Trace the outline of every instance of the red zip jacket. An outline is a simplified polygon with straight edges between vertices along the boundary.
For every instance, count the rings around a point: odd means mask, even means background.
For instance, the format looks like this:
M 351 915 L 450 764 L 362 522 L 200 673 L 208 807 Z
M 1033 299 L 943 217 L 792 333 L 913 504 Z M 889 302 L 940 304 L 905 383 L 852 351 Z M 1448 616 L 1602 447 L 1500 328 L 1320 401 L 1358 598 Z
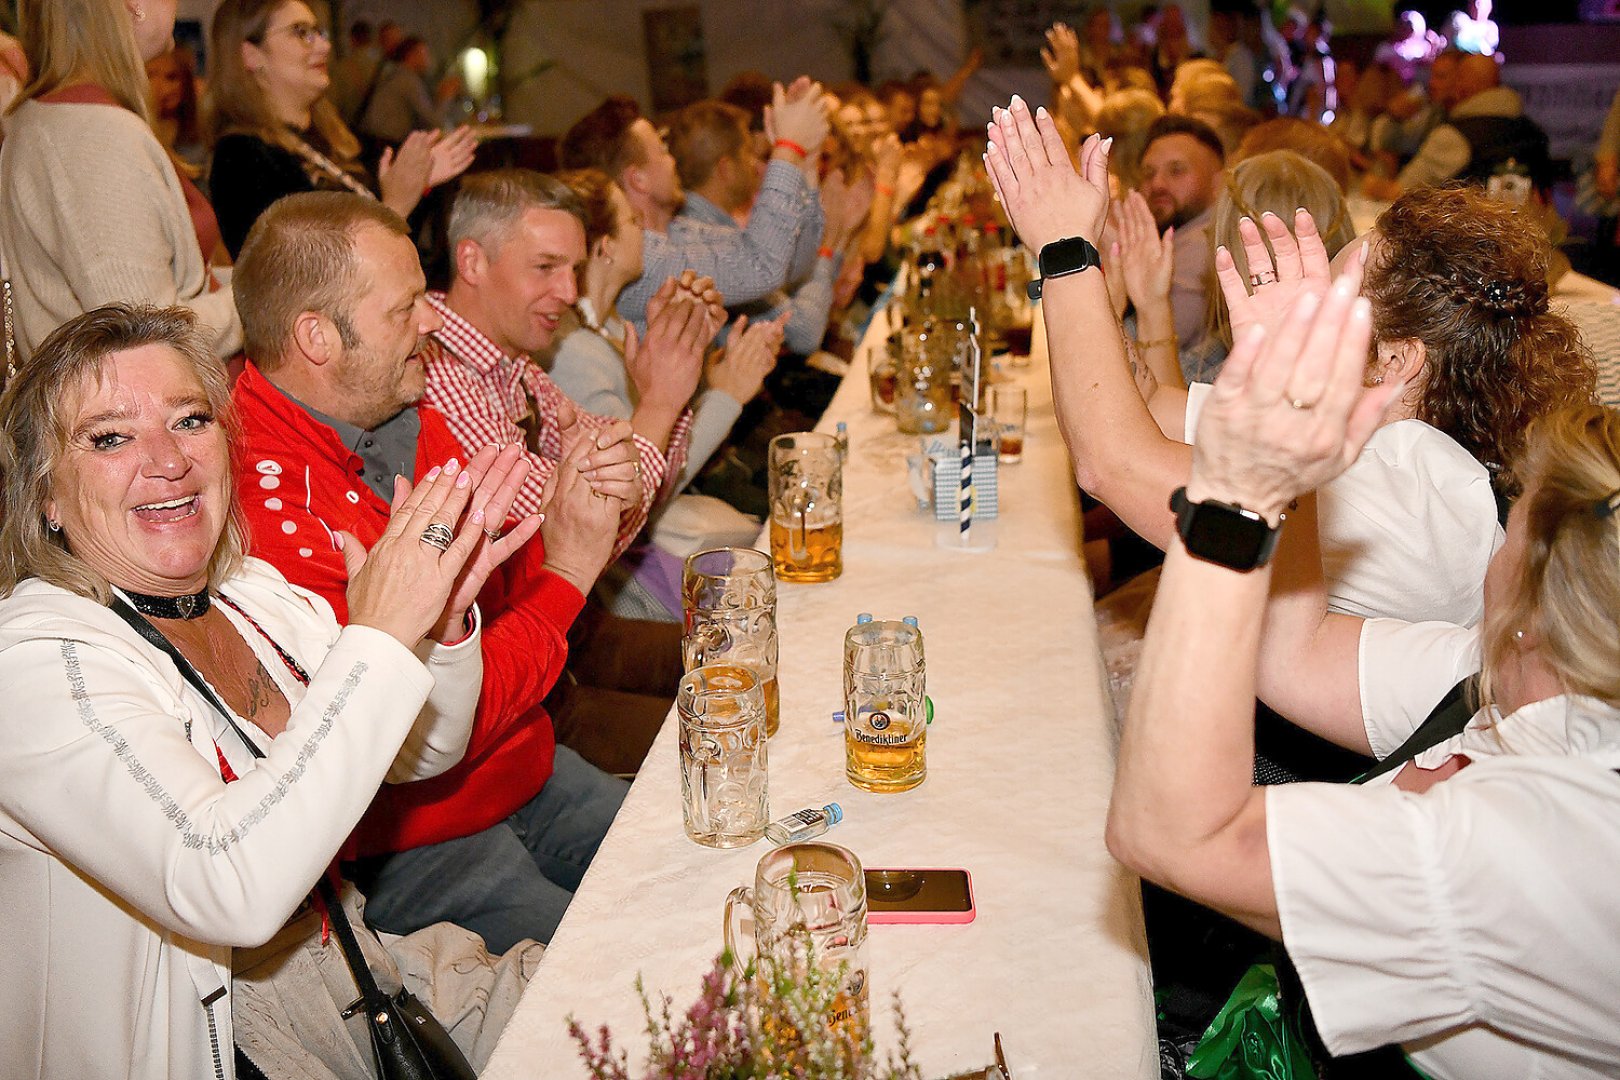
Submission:
M 359 856 L 397 852 L 477 833 L 506 818 L 540 792 L 553 768 L 554 732 L 541 701 L 562 672 L 567 654 L 566 632 L 584 605 L 584 597 L 569 583 L 543 567 L 544 547 L 538 536 L 491 577 L 480 596 L 484 683 L 469 747 L 461 764 L 436 777 L 403 785 L 385 785 L 355 832 Z M 233 400 L 242 433 L 235 441 L 235 480 L 251 534 L 250 553 L 271 562 L 293 583 L 320 593 L 332 606 L 340 622 L 347 622 L 347 570 L 332 534 L 345 529 L 370 547 L 386 528 L 390 508 L 362 481 L 363 463 L 336 434 L 276 388 L 249 362 L 233 388 Z M 440 413 L 421 405 L 416 476 L 463 453 Z

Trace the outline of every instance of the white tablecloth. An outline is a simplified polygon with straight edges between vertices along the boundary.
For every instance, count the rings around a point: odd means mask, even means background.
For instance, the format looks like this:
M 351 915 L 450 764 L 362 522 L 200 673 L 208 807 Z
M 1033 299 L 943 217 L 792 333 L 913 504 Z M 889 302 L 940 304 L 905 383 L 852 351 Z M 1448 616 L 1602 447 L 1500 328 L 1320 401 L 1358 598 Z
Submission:
M 917 445 L 869 409 L 863 349 L 823 423 L 848 422 L 851 447 L 845 473 L 844 575 L 832 584 L 779 585 L 782 729 L 769 745 L 772 816 L 837 800 L 847 815 L 825 838 L 851 848 L 867 866 L 962 866 L 972 873 L 979 916 L 971 925 L 873 926 L 869 938 L 874 1026 L 880 1051 L 893 1044 L 891 997 L 900 994 L 924 1074 L 933 1078 L 987 1065 L 999 1030 L 1017 1080 L 1158 1076 L 1155 1028 L 1137 881 L 1107 856 L 1102 830 L 1114 763 L 1115 735 L 1105 699 L 1087 579 L 1080 560 L 1078 503 L 1054 420 L 1044 362 L 1019 374 L 1032 393 L 1025 462 L 1002 469 L 997 548 L 981 555 L 938 549 L 932 518 L 917 511 L 906 482 L 905 458 Z M 590 1031 L 607 1022 L 637 1065 L 644 1060 L 643 1022 L 632 982 L 640 972 L 651 995 L 671 994 L 678 1014 L 697 997 L 700 976 L 721 948 L 722 905 L 728 889 L 749 882 L 766 842 L 724 853 L 695 845 L 682 832 L 674 723 L 666 724 L 484 1075 L 492 1080 L 584 1076 L 565 1018 L 576 1016 Z M 928 738 L 926 783 L 909 793 L 877 796 L 845 782 L 842 731 L 829 717 L 841 704 L 842 634 L 862 610 L 881 618 L 920 617 L 937 717 Z

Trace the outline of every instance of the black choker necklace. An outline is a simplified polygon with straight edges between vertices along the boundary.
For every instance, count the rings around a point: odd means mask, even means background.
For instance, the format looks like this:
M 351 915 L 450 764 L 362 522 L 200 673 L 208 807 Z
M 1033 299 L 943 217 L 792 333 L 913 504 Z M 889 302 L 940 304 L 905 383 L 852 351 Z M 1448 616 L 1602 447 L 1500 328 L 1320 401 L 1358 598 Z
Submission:
M 209 611 L 212 603 L 209 591 L 205 588 L 202 592 L 174 597 L 144 594 L 123 590 L 133 606 L 142 615 L 155 618 L 189 620 L 201 617 Z

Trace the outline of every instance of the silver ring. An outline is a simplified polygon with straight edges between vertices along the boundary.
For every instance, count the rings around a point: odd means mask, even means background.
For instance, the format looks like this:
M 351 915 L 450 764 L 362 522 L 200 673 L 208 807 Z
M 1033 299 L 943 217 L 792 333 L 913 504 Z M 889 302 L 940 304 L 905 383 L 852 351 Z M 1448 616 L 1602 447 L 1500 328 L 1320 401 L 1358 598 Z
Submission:
M 443 552 L 448 551 L 454 539 L 454 532 L 449 526 L 439 522 L 432 522 L 426 528 L 420 537 L 420 541 Z
M 1258 287 L 1272 283 L 1278 280 L 1275 272 L 1270 270 L 1264 270 L 1250 275 L 1249 280 L 1250 287 Z
M 502 532 L 498 529 L 484 529 L 484 536 L 492 543 L 497 542 L 502 538 Z
M 1316 406 L 1317 402 L 1307 402 L 1293 397 L 1288 403 L 1290 407 L 1296 410 L 1308 410 L 1312 409 Z

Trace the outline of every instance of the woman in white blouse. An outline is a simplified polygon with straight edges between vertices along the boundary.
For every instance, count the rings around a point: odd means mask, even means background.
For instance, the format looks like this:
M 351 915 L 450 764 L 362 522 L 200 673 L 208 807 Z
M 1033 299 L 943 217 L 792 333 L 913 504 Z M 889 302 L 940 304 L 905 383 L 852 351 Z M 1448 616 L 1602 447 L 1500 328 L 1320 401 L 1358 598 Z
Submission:
M 353 537 L 337 537 L 350 563 L 349 624 L 341 628 L 323 599 L 290 585 L 272 566 L 246 556 L 229 461 L 226 373 L 188 310 L 106 305 L 68 322 L 48 337 L 0 398 L 0 453 L 7 510 L 0 532 L 0 678 L 12 705 L 0 713 L 0 908 L 8 912 L 0 958 L 1 1076 L 229 1078 L 233 1053 L 232 948 L 258 946 L 278 932 L 331 862 L 381 784 L 433 776 L 459 761 L 466 747 L 483 674 L 474 598 L 489 573 L 536 530 L 531 521 L 490 542 L 483 515 L 500 522 L 525 468 L 516 452 L 486 451 L 461 470 L 452 460 L 413 490 L 401 481 L 388 531 L 367 554 Z M 230 716 L 186 680 L 183 667 L 197 671 Z

